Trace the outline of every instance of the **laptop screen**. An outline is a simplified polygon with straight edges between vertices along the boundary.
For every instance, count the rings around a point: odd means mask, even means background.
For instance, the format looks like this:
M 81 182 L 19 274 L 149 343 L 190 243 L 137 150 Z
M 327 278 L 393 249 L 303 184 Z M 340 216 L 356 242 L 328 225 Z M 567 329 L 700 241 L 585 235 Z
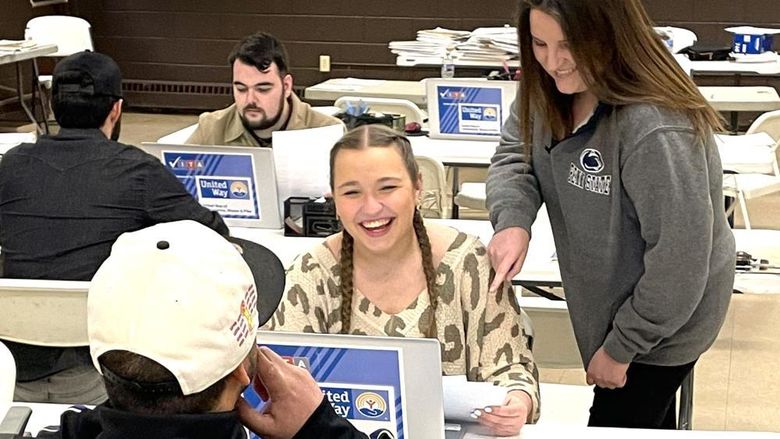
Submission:
M 258 331 L 258 343 L 268 347 L 291 363 L 308 370 L 320 386 L 321 390 L 336 412 L 369 436 L 397 439 L 422 437 L 435 439 L 442 438 L 444 433 L 440 354 L 437 340 L 425 339 L 318 334 L 308 334 Z M 264 404 L 250 387 L 244 393 L 245 399 L 257 408 Z
M 428 137 L 435 138 L 474 140 L 498 140 L 505 120 L 516 93 L 517 85 L 516 81 L 491 81 L 476 79 L 427 79 L 426 84 L 426 92 L 428 104 L 430 133 Z
M 185 187 L 203 206 L 220 213 L 229 226 L 281 228 L 281 218 L 273 156 L 271 149 L 231 146 L 172 145 L 151 143 L 143 143 L 140 148 L 159 159 L 182 183 Z

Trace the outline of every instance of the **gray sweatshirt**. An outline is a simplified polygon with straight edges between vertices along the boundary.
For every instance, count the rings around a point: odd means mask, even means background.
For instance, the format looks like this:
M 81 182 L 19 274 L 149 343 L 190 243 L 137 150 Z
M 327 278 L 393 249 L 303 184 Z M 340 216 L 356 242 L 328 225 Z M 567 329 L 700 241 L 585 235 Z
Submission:
M 735 266 L 735 244 L 724 213 L 721 161 L 712 135 L 701 145 L 687 117 L 664 108 L 643 104 L 614 107 L 600 105 L 589 122 L 564 140 L 552 146 L 550 133 L 536 123 L 531 165 L 525 162 L 514 103 L 487 178 L 487 204 L 495 232 L 517 225 L 529 231 L 542 202 L 546 204 L 555 240 L 562 278 L 574 331 L 585 367 L 601 345 L 615 361 L 663 365 L 681 365 L 695 360 L 712 345 L 724 321 L 732 291 Z

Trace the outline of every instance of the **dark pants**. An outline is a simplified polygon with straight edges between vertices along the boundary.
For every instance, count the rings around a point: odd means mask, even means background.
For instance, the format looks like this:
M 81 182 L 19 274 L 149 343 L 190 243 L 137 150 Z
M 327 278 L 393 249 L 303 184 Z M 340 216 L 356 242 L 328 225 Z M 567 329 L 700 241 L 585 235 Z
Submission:
M 659 366 L 631 363 L 627 372 L 627 382 L 623 388 L 615 389 L 594 388 L 594 400 L 590 412 L 589 426 L 661 429 L 677 429 L 676 412 L 676 393 L 682 382 L 695 365 L 695 361 L 688 364 L 677 366 Z

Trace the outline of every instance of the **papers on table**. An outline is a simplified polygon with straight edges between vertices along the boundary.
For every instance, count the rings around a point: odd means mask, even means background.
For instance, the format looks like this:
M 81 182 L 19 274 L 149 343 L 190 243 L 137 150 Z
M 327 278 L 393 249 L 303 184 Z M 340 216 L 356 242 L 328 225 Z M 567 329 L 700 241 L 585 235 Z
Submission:
M 471 413 L 476 409 L 484 410 L 484 407 L 502 405 L 508 389 L 493 384 L 489 382 L 469 382 L 464 375 L 458 375 L 456 376 L 443 376 L 444 410 L 445 420 L 450 421 L 477 422 L 471 417 Z
M 36 46 L 36 42 L 32 40 L 10 40 L 2 39 L 0 42 L 0 52 L 15 52 L 23 50 L 32 48 Z
M 364 79 L 348 77 L 346 78 L 334 78 L 311 87 L 321 90 L 330 91 L 361 91 L 363 88 L 380 86 L 386 82 L 385 80 Z
M 472 31 L 463 31 L 438 28 L 418 31 L 416 41 L 393 41 L 388 44 L 391 52 L 399 56 L 399 59 L 411 58 L 437 60 L 442 61 L 449 51 L 455 62 L 481 62 L 487 64 L 498 64 L 510 60 L 517 59 L 519 53 L 516 28 L 508 26 L 503 27 L 492 27 L 478 28 Z
M 342 124 L 310 129 L 286 131 L 275 131 L 272 136 L 274 159 L 276 169 L 279 195 L 281 203 L 291 196 L 318 197 L 330 192 L 329 181 L 329 156 L 330 150 L 335 143 L 345 132 Z
M 766 52 L 759 54 L 749 54 L 733 53 L 733 51 L 730 55 L 736 62 L 747 63 L 777 63 L 780 59 L 776 52 Z

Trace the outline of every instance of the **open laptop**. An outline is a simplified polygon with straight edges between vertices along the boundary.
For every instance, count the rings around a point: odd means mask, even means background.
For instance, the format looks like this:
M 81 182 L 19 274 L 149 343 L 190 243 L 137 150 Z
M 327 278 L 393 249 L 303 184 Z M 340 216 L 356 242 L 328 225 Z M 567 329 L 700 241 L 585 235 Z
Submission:
M 408 438 L 444 439 L 443 395 L 441 373 L 440 347 L 437 340 L 429 339 L 322 334 L 258 331 L 257 343 L 270 348 L 290 362 L 309 370 L 336 411 L 371 438 L 394 439 Z M 243 396 L 252 404 L 259 407 L 263 403 L 253 391 L 247 390 Z
M 146 152 L 160 159 L 165 166 L 180 180 L 191 194 L 204 206 L 221 214 L 227 225 L 233 227 L 282 228 L 282 220 L 273 155 L 273 151 L 269 148 L 233 146 L 217 146 L 144 143 L 139 147 Z
M 430 138 L 495 141 L 499 139 L 504 121 L 508 115 L 517 92 L 517 81 L 491 81 L 479 79 L 426 79 L 426 95 L 428 106 Z

